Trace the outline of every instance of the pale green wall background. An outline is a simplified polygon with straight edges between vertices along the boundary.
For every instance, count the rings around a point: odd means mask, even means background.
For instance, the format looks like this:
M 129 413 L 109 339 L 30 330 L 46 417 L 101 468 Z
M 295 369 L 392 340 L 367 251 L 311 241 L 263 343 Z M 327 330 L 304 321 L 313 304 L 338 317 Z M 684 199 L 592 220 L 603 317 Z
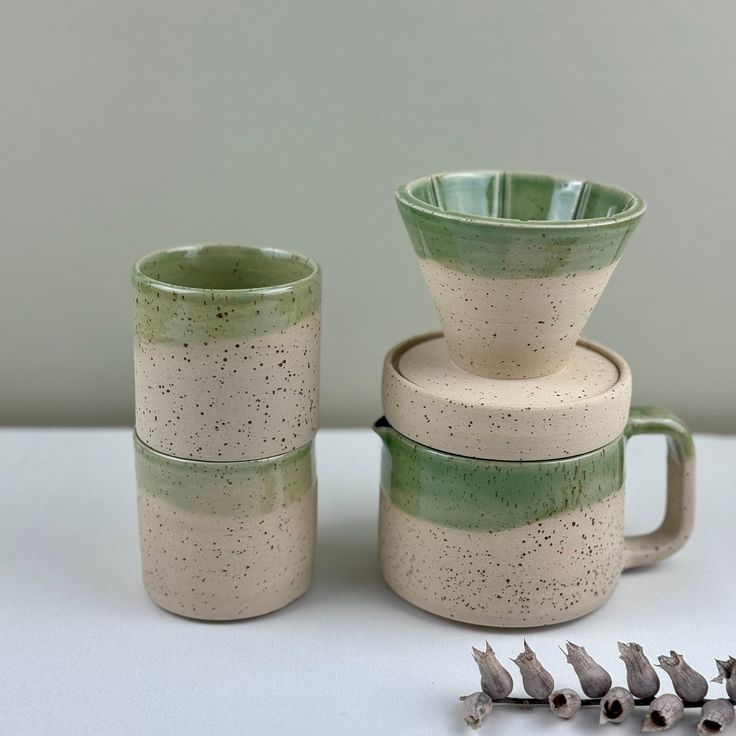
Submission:
M 402 338 L 436 327 L 436 319 L 393 201 L 394 186 L 423 174 L 452 169 L 497 167 L 548 170 L 595 178 L 638 191 L 650 208 L 585 333 L 620 351 L 633 366 L 636 401 L 667 405 L 701 430 L 736 432 L 736 226 L 736 43 L 735 2 L 620 1 L 494 2 L 380 1 L 239 2 L 43 0 L 39 2 L 3 2 L 0 26 L 0 204 L 2 281 L 0 319 L 0 424 L 121 424 L 133 421 L 129 270 L 136 257 L 162 246 L 201 241 L 235 241 L 297 249 L 318 258 L 324 268 L 323 425 L 365 425 L 378 416 L 381 361 L 386 350 Z

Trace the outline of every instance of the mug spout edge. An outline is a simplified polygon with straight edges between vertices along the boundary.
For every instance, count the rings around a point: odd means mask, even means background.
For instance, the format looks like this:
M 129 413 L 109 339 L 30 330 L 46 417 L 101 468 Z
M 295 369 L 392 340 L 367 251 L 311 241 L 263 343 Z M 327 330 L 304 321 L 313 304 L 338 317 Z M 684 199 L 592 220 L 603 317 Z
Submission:
M 384 416 L 381 416 L 372 426 L 372 430 L 377 434 L 383 439 L 387 438 L 389 436 L 395 432 Z

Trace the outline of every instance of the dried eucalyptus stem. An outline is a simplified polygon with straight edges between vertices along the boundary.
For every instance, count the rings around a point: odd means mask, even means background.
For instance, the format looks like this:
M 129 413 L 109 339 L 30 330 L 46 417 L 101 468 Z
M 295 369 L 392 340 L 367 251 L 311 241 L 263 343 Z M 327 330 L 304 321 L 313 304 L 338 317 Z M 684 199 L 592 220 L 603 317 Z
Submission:
M 549 707 L 549 698 L 545 699 L 526 697 L 508 697 L 503 699 L 493 700 L 494 705 L 512 705 L 524 707 Z M 582 708 L 600 707 L 605 698 L 580 698 L 580 703 Z M 705 700 L 695 701 L 696 702 L 683 701 L 683 704 L 686 709 L 695 708 L 702 708 L 705 703 L 710 701 Z M 635 698 L 634 703 L 635 707 L 649 706 L 656 698 L 649 698 L 645 699 Z M 554 691 L 552 695 L 561 691 Z
M 485 692 L 477 692 L 467 696 L 461 696 L 460 699 L 463 703 L 463 716 L 466 724 L 475 729 L 479 728 L 484 717 L 488 715 L 492 711 L 493 703 L 490 697 Z
M 731 701 L 736 702 L 736 658 L 730 657 L 726 660 L 721 660 L 715 659 L 718 671 L 718 675 L 710 681 L 714 682 L 721 683 L 725 680 L 726 684 L 726 692 Z
M 591 698 L 601 698 L 611 689 L 612 683 L 611 675 L 586 652 L 585 648 L 567 641 L 567 651 L 562 650 L 568 661 L 574 668 L 584 694 Z
M 473 656 L 479 668 L 481 675 L 481 690 L 494 700 L 497 700 L 509 696 L 513 688 L 513 680 L 509 672 L 500 664 L 488 642 L 486 640 L 486 648 L 484 652 L 477 649 L 473 648 Z
M 554 681 L 551 675 L 541 664 L 538 660 L 535 652 L 529 646 L 525 639 L 524 642 L 524 650 L 512 661 L 519 667 L 522 677 L 524 687 L 527 693 L 533 697 L 546 700 L 554 689 Z
M 669 657 L 665 655 L 659 655 L 660 667 L 666 671 L 672 681 L 676 693 L 682 700 L 693 701 L 704 699 L 708 691 L 708 684 L 704 676 L 694 670 L 685 660 L 683 656 L 672 650 Z
M 588 654 L 584 647 L 567 642 L 563 654 L 574 669 L 586 698 L 571 688 L 554 689 L 554 679 L 525 640 L 524 650 L 512 661 L 518 666 L 527 697 L 510 697 L 514 682 L 509 672 L 502 666 L 488 642 L 484 651 L 473 648 L 473 655 L 481 675 L 481 691 L 462 697 L 464 719 L 472 728 L 478 728 L 495 705 L 513 705 L 525 707 L 546 707 L 562 720 L 572 718 L 581 708 L 598 707 L 600 724 L 622 722 L 632 714 L 637 706 L 648 707 L 642 729 L 645 733 L 667 730 L 680 720 L 687 708 L 702 708 L 697 730 L 699 734 L 719 734 L 734 722 L 734 703 L 736 699 L 736 657 L 716 661 L 718 675 L 711 681 L 725 684 L 727 698 L 707 700 L 708 684 L 705 678 L 688 664 L 682 655 L 674 651 L 658 657 L 659 666 L 667 672 L 676 692 L 657 695 L 660 685 L 659 677 L 638 642 L 618 643 L 620 658 L 624 661 L 628 688 L 614 686 L 610 674 Z
M 700 720 L 697 727 L 697 732 L 701 734 L 719 734 L 724 729 L 728 727 L 734 720 L 734 706 L 730 699 L 721 698 L 707 701 L 703 707 Z
M 684 713 L 684 705 L 682 700 L 675 694 L 668 693 L 655 698 L 650 705 L 648 713 L 646 714 L 642 732 L 656 732 L 668 729 L 683 717 Z
M 582 706 L 582 701 L 577 691 L 567 688 L 554 691 L 549 695 L 548 700 L 549 706 L 551 711 L 560 718 L 567 719 L 572 718 Z
M 626 643 L 618 642 L 620 657 L 625 664 L 627 676 L 627 684 L 630 691 L 636 698 L 653 698 L 660 689 L 660 680 L 651 662 L 646 658 L 642 646 L 634 642 Z
M 621 687 L 614 687 L 602 698 L 600 706 L 600 724 L 611 723 L 619 723 L 624 721 L 632 712 L 636 704 L 634 696 L 628 689 Z

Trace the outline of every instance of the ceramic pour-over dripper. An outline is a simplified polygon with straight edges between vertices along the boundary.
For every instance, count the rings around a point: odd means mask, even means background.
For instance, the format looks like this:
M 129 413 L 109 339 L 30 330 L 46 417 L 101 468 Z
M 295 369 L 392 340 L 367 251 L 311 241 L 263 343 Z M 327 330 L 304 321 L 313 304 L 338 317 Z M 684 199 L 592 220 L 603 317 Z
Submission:
M 437 175 L 421 178 L 397 190 L 398 205 L 438 311 L 453 363 L 474 374 L 498 378 L 529 378 L 555 373 L 564 367 L 630 236 L 646 209 L 642 199 L 626 191 L 591 182 L 531 173 L 480 171 Z

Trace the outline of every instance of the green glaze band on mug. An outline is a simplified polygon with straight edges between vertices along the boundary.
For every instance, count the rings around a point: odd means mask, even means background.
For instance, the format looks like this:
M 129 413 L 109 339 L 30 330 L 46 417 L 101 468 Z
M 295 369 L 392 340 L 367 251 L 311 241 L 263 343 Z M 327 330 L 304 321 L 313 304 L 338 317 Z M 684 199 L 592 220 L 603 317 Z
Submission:
M 134 435 L 137 479 L 142 492 L 157 497 L 163 502 L 193 513 L 214 516 L 259 517 L 296 502 L 311 489 L 315 481 L 312 443 L 291 452 L 259 460 L 236 462 L 208 462 L 185 460 L 159 453 L 146 445 Z
M 624 438 L 620 437 L 603 448 L 575 457 L 549 461 L 523 462 L 481 460 L 444 453 L 419 444 L 398 433 L 382 419 L 374 427 L 383 439 L 382 473 L 381 488 L 394 505 L 412 516 L 428 522 L 459 529 L 493 531 L 514 528 L 599 502 L 621 490 L 624 480 Z
M 275 456 L 307 445 L 314 437 L 318 424 L 319 394 L 321 276 L 319 267 L 312 259 L 290 252 L 233 245 L 203 245 L 177 248 L 148 255 L 139 261 L 134 270 L 136 432 L 149 447 L 171 456 L 204 461 L 247 461 Z
M 317 313 L 320 307 L 321 283 L 319 267 L 312 259 L 285 251 L 224 245 L 203 245 L 182 247 L 154 253 L 141 259 L 135 266 L 133 280 L 135 290 L 136 332 L 137 338 L 150 342 L 179 344 L 188 340 L 212 340 L 220 338 L 251 338 L 281 330 Z
M 399 209 L 419 259 L 432 259 L 459 272 L 492 277 L 515 278 L 538 278 L 605 268 L 617 261 L 645 210 L 645 203 L 633 193 L 592 182 L 555 177 L 543 174 L 490 171 L 479 171 L 435 175 L 419 179 L 399 188 L 396 193 Z

